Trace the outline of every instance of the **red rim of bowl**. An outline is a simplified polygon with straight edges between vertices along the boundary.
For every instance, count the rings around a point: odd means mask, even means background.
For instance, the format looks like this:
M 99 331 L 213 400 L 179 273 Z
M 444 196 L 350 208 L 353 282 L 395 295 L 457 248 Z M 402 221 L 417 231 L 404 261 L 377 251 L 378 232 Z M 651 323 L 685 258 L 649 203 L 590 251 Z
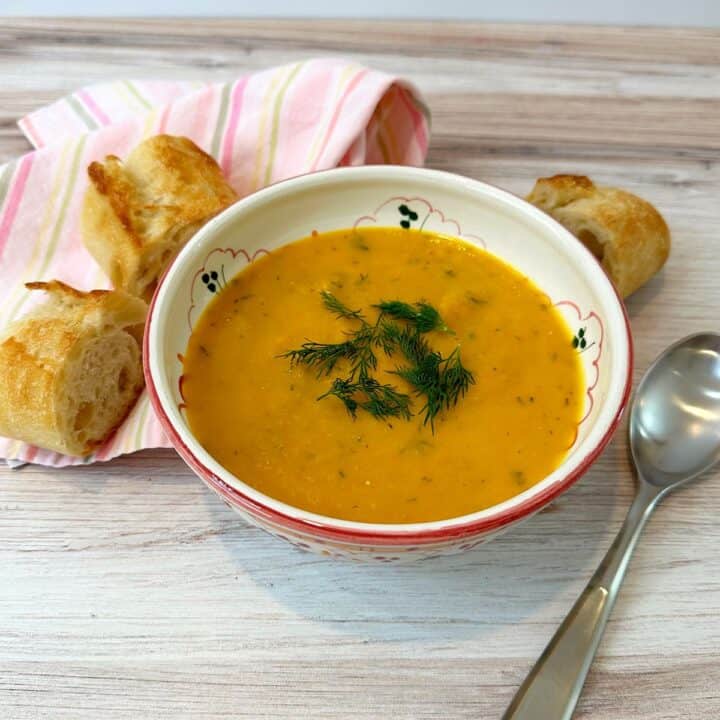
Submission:
M 610 282 L 621 309 L 627 341 L 627 372 L 622 396 L 616 412 L 605 433 L 573 471 L 543 491 L 510 508 L 488 517 L 450 526 L 417 531 L 396 530 L 385 532 L 373 529 L 361 530 L 362 523 L 357 523 L 358 529 L 334 526 L 332 517 L 327 517 L 321 522 L 297 518 L 256 501 L 228 484 L 202 463 L 185 443 L 163 408 L 150 370 L 149 353 L 149 338 L 155 304 L 161 288 L 175 262 L 162 274 L 150 304 L 143 340 L 144 374 L 151 402 L 163 428 L 176 450 L 193 471 L 228 503 L 275 525 L 330 540 L 347 543 L 391 546 L 396 545 L 423 545 L 461 539 L 497 530 L 533 514 L 573 485 L 590 467 L 609 443 L 622 418 L 630 397 L 634 355 L 633 342 L 626 307 L 614 284 Z M 487 183 L 483 183 L 504 192 L 508 192 Z M 588 255 L 596 262 L 596 258 L 588 251 Z

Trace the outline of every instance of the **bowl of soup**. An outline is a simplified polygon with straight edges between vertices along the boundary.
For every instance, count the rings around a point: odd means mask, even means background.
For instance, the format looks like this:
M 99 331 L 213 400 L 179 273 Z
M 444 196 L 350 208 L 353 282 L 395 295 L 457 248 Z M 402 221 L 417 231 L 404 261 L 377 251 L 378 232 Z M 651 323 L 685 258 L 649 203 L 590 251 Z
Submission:
M 152 302 L 145 334 L 146 379 L 154 408 L 176 450 L 204 482 L 247 521 L 302 548 L 334 556 L 390 562 L 463 551 L 491 539 L 546 506 L 586 471 L 609 441 L 628 400 L 632 360 L 631 336 L 623 304 L 593 256 L 563 227 L 513 194 L 471 179 L 429 169 L 373 166 L 319 172 L 282 182 L 244 198 L 207 224 L 183 249 L 162 280 Z

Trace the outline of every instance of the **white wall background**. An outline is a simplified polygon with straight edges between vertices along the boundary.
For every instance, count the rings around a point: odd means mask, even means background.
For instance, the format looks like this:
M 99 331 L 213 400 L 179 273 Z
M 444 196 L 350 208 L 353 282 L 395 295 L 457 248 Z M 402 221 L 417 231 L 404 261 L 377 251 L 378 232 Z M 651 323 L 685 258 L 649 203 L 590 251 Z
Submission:
M 165 15 L 186 16 L 291 17 L 343 17 L 461 19 L 473 19 L 493 21 L 549 22 L 699 26 L 720 26 L 720 0 L 606 0 L 591 2 L 568 0 L 176 0 L 125 0 L 109 3 L 98 0 L 0 0 L 0 15 L 115 16 L 160 16 Z

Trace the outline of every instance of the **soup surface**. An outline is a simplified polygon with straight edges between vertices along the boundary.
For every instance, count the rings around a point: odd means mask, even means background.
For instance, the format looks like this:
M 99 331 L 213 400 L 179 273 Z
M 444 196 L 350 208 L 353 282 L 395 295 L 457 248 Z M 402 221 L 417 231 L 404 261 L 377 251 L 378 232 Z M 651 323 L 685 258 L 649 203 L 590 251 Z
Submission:
M 540 289 L 493 255 L 458 240 L 419 231 L 396 228 L 365 228 L 317 234 L 262 256 L 227 283 L 203 313 L 191 337 L 184 360 L 184 393 L 189 426 L 207 451 L 236 476 L 262 492 L 291 505 L 328 516 L 366 522 L 404 523 L 438 520 L 477 511 L 506 500 L 538 482 L 559 465 L 573 441 L 583 402 L 582 370 L 569 328 Z M 327 377 L 301 364 L 293 364 L 282 354 L 310 340 L 326 343 L 341 343 L 357 326 L 356 321 L 337 317 L 324 306 L 321 292 L 331 292 L 347 306 L 374 317 L 372 306 L 382 301 L 428 302 L 454 332 L 431 331 L 424 338 L 446 356 L 459 346 L 463 364 L 475 379 L 456 405 L 437 414 L 433 427 L 423 422 L 423 401 L 404 380 L 391 372 L 403 363 L 400 358 L 379 353 L 375 378 L 412 396 L 412 417 L 379 419 L 359 410 L 354 420 L 338 397 L 318 399 L 345 370 L 341 361 Z

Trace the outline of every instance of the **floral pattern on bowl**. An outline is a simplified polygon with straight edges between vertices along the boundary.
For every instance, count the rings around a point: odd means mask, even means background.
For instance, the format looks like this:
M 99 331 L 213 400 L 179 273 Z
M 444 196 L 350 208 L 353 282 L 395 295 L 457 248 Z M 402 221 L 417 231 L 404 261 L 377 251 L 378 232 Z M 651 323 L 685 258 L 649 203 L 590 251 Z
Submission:
M 590 415 L 594 406 L 594 392 L 600 380 L 600 359 L 603 351 L 604 335 L 604 326 L 601 318 L 594 310 L 584 313 L 574 301 L 564 300 L 554 304 L 574 333 L 572 341 L 573 346 L 580 356 L 583 367 L 586 386 L 585 388 L 586 398 L 583 413 L 578 424 L 584 423 Z
M 242 248 L 235 249 L 229 248 L 215 248 L 208 253 L 200 268 L 196 270 L 190 288 L 189 306 L 187 312 L 187 321 L 189 332 L 193 331 L 197 319 L 206 306 L 208 293 L 212 295 L 219 293 L 223 290 L 229 281 L 248 264 L 269 251 L 263 248 L 258 249 L 251 253 Z
M 394 226 L 399 226 L 405 229 L 422 230 L 463 239 L 486 249 L 487 245 L 483 238 L 474 234 L 464 233 L 458 221 L 446 216 L 444 212 L 422 197 L 394 196 L 382 202 L 372 213 L 357 218 L 353 224 L 354 229 L 365 225 Z

